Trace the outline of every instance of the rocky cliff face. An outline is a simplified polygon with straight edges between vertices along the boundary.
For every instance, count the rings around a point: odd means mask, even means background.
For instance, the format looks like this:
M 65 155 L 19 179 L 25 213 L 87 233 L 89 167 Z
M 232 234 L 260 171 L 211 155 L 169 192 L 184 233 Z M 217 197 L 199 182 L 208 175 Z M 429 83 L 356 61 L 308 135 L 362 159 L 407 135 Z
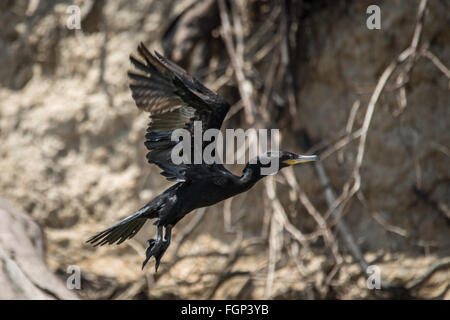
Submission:
M 29 215 L 19 210 L 12 208 L 4 199 L 0 198 L 0 299 L 38 299 L 42 300 L 51 299 L 78 299 L 77 295 L 72 291 L 56 276 L 51 272 L 46 264 L 45 257 L 45 245 L 42 231 Z M 72 276 L 68 281 L 70 288 L 74 288 L 75 280 Z
M 310 241 L 306 249 L 272 215 L 264 183 L 232 201 L 208 209 L 200 222 L 193 213 L 174 229 L 175 241 L 183 239 L 178 248 L 172 245 L 159 273 L 154 275 L 152 266 L 143 273 L 140 269 L 146 239 L 154 236 L 151 224 L 134 239 L 120 246 L 94 249 L 84 244 L 85 239 L 134 211 L 168 186 L 157 168 L 146 164 L 143 140 L 147 118 L 136 109 L 127 85 L 128 56 L 141 40 L 160 52 L 163 37 L 175 58 L 233 103 L 238 101 L 237 85 L 217 26 L 209 20 L 199 20 L 213 30 L 205 34 L 192 32 L 196 37 L 175 36 L 177 25 L 172 21 L 184 11 L 184 21 L 190 21 L 191 1 L 73 1 L 81 10 L 81 30 L 67 29 L 69 3 L 64 1 L 3 1 L 0 6 L 0 193 L 38 221 L 46 235 L 47 261 L 51 269 L 63 276 L 68 265 L 80 265 L 84 285 L 78 293 L 85 298 L 263 298 L 364 298 L 372 295 L 344 243 L 337 243 L 344 262 L 333 275 L 334 259 L 326 242 L 319 236 Z M 450 252 L 449 220 L 450 192 L 450 96 L 449 87 L 450 45 L 450 7 L 446 1 L 430 0 L 427 4 L 415 57 L 396 67 L 377 100 L 367 136 L 361 169 L 361 189 L 343 206 L 344 219 L 369 263 L 380 265 L 384 280 L 407 284 L 425 274 L 434 263 L 442 266 L 408 293 L 415 296 L 448 298 L 449 269 L 445 262 Z M 245 73 L 253 84 L 258 107 L 266 105 L 275 127 L 281 128 L 284 149 L 299 150 L 302 145 L 298 132 L 307 133 L 311 149 L 322 151 L 324 166 L 331 185 L 338 195 L 352 175 L 357 157 L 359 138 L 357 130 L 363 125 L 370 99 L 383 73 L 411 43 L 417 24 L 418 1 L 378 1 L 381 11 L 381 30 L 368 30 L 366 9 L 373 1 L 347 1 L 345 5 L 330 1 L 299 1 L 290 11 L 291 69 L 294 77 L 296 110 L 289 109 L 289 93 L 282 74 L 272 67 L 282 70 L 282 24 L 285 10 L 268 1 L 242 1 L 235 9 L 241 19 L 247 48 L 246 59 L 251 66 Z M 310 216 L 284 175 L 277 177 L 277 194 L 292 225 L 307 235 L 317 230 L 317 222 Z M 299 185 L 322 216 L 326 216 L 328 208 L 323 189 L 312 167 L 304 167 L 294 171 Z M 248 127 L 244 113 L 237 103 L 226 127 Z M 356 135 L 344 148 L 332 153 L 334 144 L 351 132 Z M 271 260 L 271 250 L 276 250 L 273 280 L 268 290 L 267 276 Z M 217 8 L 196 9 L 218 15 Z M 188 58 L 180 56 L 179 52 L 188 52 Z M 192 226 L 185 239 L 182 234 Z M 231 214 L 231 229 L 227 219 Z

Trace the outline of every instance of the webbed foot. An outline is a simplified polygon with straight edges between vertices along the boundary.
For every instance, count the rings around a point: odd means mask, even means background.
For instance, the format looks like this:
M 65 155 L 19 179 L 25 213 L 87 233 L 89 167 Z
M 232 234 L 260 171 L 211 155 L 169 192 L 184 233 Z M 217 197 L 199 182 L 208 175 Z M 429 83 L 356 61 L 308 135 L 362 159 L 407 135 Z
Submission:
M 149 239 L 148 242 L 149 247 L 146 250 L 146 258 L 143 263 L 142 265 L 142 269 L 143 269 L 151 257 L 154 256 L 156 261 L 155 266 L 155 272 L 157 272 L 160 262 L 161 259 L 167 249 L 169 245 L 168 241 L 162 240 L 158 241 L 154 239 Z
M 166 232 L 164 240 L 162 238 L 162 226 L 159 226 L 158 229 L 157 239 L 149 239 L 148 242 L 149 247 L 146 250 L 146 258 L 142 265 L 142 269 L 143 269 L 151 257 L 154 256 L 156 261 L 155 266 L 155 273 L 158 270 L 160 263 L 162 257 L 169 246 L 170 242 L 171 234 L 171 226 L 166 226 Z

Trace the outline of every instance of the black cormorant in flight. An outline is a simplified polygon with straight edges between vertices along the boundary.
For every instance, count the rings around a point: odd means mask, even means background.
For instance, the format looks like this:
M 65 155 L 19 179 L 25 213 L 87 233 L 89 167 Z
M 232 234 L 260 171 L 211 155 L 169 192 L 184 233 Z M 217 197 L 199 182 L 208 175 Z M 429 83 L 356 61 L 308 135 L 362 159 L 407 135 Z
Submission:
M 178 182 L 156 197 L 136 212 L 109 228 L 89 238 L 87 242 L 96 245 L 120 243 L 135 236 L 148 219 L 156 219 L 157 233 L 156 239 L 150 239 L 142 269 L 153 255 L 156 261 L 155 270 L 157 271 L 161 258 L 170 244 L 172 227 L 187 214 L 198 208 L 209 206 L 248 190 L 259 180 L 264 177 L 260 170 L 267 165 L 267 159 L 275 159 L 279 162 L 278 170 L 287 166 L 317 160 L 317 156 L 301 156 L 286 152 L 268 152 L 249 162 L 244 169 L 241 176 L 234 175 L 221 164 L 173 164 L 171 157 L 171 151 L 178 142 L 171 140 L 172 132 L 177 129 L 186 129 L 193 133 L 193 121 L 201 121 L 203 131 L 214 128 L 219 130 L 230 106 L 223 97 L 205 87 L 195 78 L 187 74 L 185 70 L 157 53 L 153 56 L 142 43 L 138 47 L 138 52 L 142 59 L 130 56 L 131 62 L 140 73 L 132 72 L 128 73 L 132 95 L 138 108 L 150 113 L 150 122 L 147 129 L 145 145 L 149 151 L 147 155 L 148 162 L 156 164 L 163 170 L 162 173 L 167 179 Z M 163 237 L 163 227 L 166 231 Z

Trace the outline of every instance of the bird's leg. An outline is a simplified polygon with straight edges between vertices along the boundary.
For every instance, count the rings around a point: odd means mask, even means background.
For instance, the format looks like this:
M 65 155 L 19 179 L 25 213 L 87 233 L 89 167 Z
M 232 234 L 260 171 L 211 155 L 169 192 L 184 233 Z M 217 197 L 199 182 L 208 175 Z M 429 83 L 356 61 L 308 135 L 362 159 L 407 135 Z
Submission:
M 161 245 L 162 239 L 163 229 L 162 231 L 163 226 L 158 226 L 157 229 L 157 236 L 156 240 L 152 238 L 152 239 L 147 240 L 149 246 L 146 250 L 146 258 L 143 263 L 142 265 L 142 269 L 143 269 L 150 258 L 155 255 L 156 252 L 160 246 Z
M 142 270 L 146 264 L 151 257 L 154 256 L 156 261 L 155 266 L 155 271 L 157 272 L 161 259 L 163 255 L 168 247 L 170 243 L 171 235 L 171 230 L 172 226 L 166 226 L 166 230 L 164 240 L 163 239 L 163 226 L 158 226 L 157 233 L 157 239 L 149 239 L 148 242 L 149 246 L 146 251 L 146 258 L 142 266 Z
M 169 246 L 171 239 L 171 233 L 172 225 L 168 225 L 167 227 L 166 225 L 165 232 L 166 230 L 165 235 L 164 242 L 167 248 Z
M 156 273 L 159 266 L 160 262 L 160 261 L 165 252 L 170 244 L 171 237 L 171 233 L 172 225 L 169 225 L 165 227 L 165 236 L 161 246 L 160 250 L 154 254 L 156 262 L 155 265 L 155 271 Z

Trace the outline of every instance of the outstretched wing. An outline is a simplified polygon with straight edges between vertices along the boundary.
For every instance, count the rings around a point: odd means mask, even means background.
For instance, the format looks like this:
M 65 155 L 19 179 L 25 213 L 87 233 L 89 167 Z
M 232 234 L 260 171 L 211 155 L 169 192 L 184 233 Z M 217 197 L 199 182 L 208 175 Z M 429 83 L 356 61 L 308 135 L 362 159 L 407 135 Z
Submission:
M 179 129 L 189 130 L 192 141 L 191 145 L 193 148 L 194 121 L 201 121 L 202 131 L 212 128 L 219 129 L 229 109 L 229 104 L 219 95 L 203 86 L 198 80 L 191 76 L 182 68 L 155 52 L 155 55 L 151 54 L 142 42 L 137 48 L 141 59 L 135 57 L 131 55 L 130 60 L 138 72 L 131 70 L 128 74 L 131 81 L 130 86 L 134 100 L 139 108 L 150 113 L 150 122 L 147 129 L 145 145 L 149 151 L 147 155 L 148 161 L 157 165 L 163 169 L 162 175 L 166 176 L 168 180 L 186 181 L 197 175 L 188 173 L 199 171 L 194 164 L 181 164 L 177 165 L 172 162 L 171 155 L 172 150 L 178 142 L 172 141 L 171 137 L 174 130 Z

